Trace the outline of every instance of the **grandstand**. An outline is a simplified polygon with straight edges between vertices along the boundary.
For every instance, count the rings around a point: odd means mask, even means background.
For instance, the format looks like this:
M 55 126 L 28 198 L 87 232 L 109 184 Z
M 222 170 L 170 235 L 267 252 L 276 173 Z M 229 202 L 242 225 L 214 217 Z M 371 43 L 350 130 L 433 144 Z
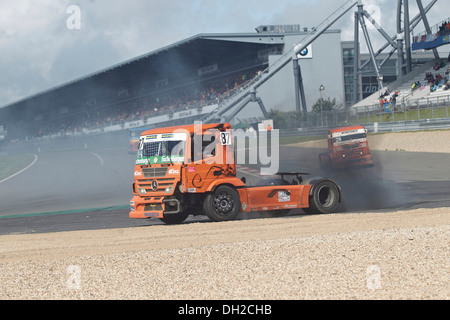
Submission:
M 364 9 L 361 1 L 348 1 L 316 27 L 310 28 L 292 25 L 258 26 L 255 33 L 221 34 L 200 34 L 51 89 L 0 108 L 0 118 L 8 133 L 8 140 L 30 140 L 121 131 L 137 127 L 151 127 L 191 123 L 196 120 L 241 122 L 254 123 L 264 119 L 267 110 L 300 111 L 299 82 L 303 111 L 308 111 L 323 93 L 319 88 L 326 87 L 326 97 L 335 98 L 338 105 L 346 105 L 344 120 L 350 111 L 371 110 L 376 113 L 395 111 L 396 107 L 405 110 L 410 107 L 450 101 L 446 83 L 447 69 L 436 70 L 435 66 L 443 61 L 437 57 L 413 69 L 407 40 L 405 44 L 407 60 L 403 61 L 403 39 L 397 35 L 390 38 Z M 357 31 L 353 42 L 342 43 L 340 30 L 328 30 L 331 25 L 356 5 L 359 9 L 355 14 L 355 29 L 361 26 L 370 52 L 367 61 L 360 66 L 359 40 Z M 398 0 L 398 30 L 402 29 L 399 23 L 403 13 L 405 35 L 422 20 L 428 25 L 426 14 L 438 0 L 433 0 L 415 17 L 410 20 L 407 9 L 401 7 L 409 0 Z M 387 44 L 376 52 L 372 47 L 365 23 L 365 19 L 373 23 L 378 31 L 387 39 Z M 383 66 L 396 50 L 398 52 L 397 75 L 389 74 L 387 78 L 399 78 L 387 86 L 383 86 Z M 375 93 L 361 101 L 357 102 L 363 95 L 361 88 L 371 71 L 374 75 L 368 87 L 380 88 Z M 414 38 L 414 44 L 434 41 L 435 36 L 428 36 L 431 31 L 427 28 L 425 36 L 421 35 Z M 435 79 L 442 75 L 432 87 L 425 81 L 425 76 L 431 73 Z M 380 63 L 376 58 L 390 44 L 391 50 Z M 308 43 L 306 56 L 293 51 Z M 443 23 L 437 25 L 439 37 L 450 35 L 444 33 Z M 434 52 L 440 41 L 428 48 Z M 421 84 L 412 89 L 412 85 L 417 82 Z M 251 105 L 245 108 L 241 101 Z M 388 101 L 394 97 L 396 102 Z M 323 123 L 323 113 L 320 117 Z
M 190 123 L 197 119 L 201 119 L 216 108 L 219 102 L 234 94 L 269 67 L 270 64 L 310 33 L 297 26 L 284 26 L 279 28 L 260 26 L 255 33 L 235 34 L 200 34 L 81 78 L 0 108 L 0 119 L 7 125 L 10 140 L 27 140 L 45 137 L 69 136 L 126 129 L 139 126 L 174 125 Z M 329 30 L 315 44 L 314 59 L 306 57 L 303 64 L 305 73 L 310 75 L 306 87 L 318 88 L 329 72 L 342 73 L 340 58 L 340 30 Z M 269 110 L 274 108 L 281 109 L 280 104 L 288 109 L 295 108 L 292 66 L 286 66 L 275 79 L 259 90 L 258 94 L 264 98 Z M 257 105 L 247 111 L 246 121 L 257 122 L 264 118 Z M 336 82 L 336 91 L 333 95 L 342 98 L 343 76 Z M 309 106 L 318 98 L 318 93 L 309 97 Z M 331 43 L 335 44 L 335 50 L 323 50 Z M 326 59 L 331 52 L 333 58 Z M 322 71 L 317 73 L 320 65 Z M 237 114 L 236 121 L 240 119 Z
M 418 67 L 396 81 L 382 88 L 370 96 L 354 105 L 353 108 L 356 112 L 365 112 L 369 110 L 376 113 L 380 111 L 385 112 L 403 111 L 413 108 L 429 108 L 439 105 L 446 105 L 450 104 L 450 55 L 446 58 L 432 58 L 424 64 Z M 433 50 L 445 44 L 448 44 L 448 37 L 450 34 L 450 25 L 446 22 L 442 22 L 437 25 L 429 29 L 429 33 L 426 32 L 421 35 L 414 37 L 413 50 Z M 447 40 L 435 40 L 442 37 L 447 38 Z M 448 24 L 449 30 L 445 29 Z
M 257 52 L 278 52 L 280 45 L 279 41 L 272 41 L 266 37 L 260 36 L 259 41 L 249 42 L 238 41 L 227 35 L 200 35 L 194 37 L 87 76 L 6 106 L 0 110 L 0 118 L 8 127 L 9 137 L 13 139 L 28 139 L 36 137 L 82 133 L 118 125 L 124 128 L 126 123 L 165 115 L 174 122 L 181 120 L 180 113 L 189 110 L 199 110 L 208 105 L 214 105 L 216 100 L 229 91 L 267 66 L 267 55 L 261 54 L 258 57 Z
M 352 106 L 351 112 L 358 119 L 362 116 L 369 120 L 371 115 L 381 122 L 386 120 L 391 122 L 396 121 L 418 120 L 443 117 L 448 119 L 449 115 L 448 107 L 450 103 L 450 56 L 440 57 L 438 48 L 450 43 L 450 18 L 430 27 L 425 13 L 438 1 L 434 0 L 424 9 L 420 0 L 416 1 L 420 12 L 414 19 L 409 20 L 407 0 L 398 0 L 398 19 L 397 23 L 398 31 L 402 30 L 401 20 L 404 20 L 404 29 L 405 47 L 397 47 L 392 50 L 391 55 L 395 50 L 399 51 L 398 68 L 398 79 L 389 85 L 381 87 L 373 94 Z M 433 56 L 425 63 L 412 68 L 412 52 L 432 52 Z M 411 37 L 413 41 L 412 45 L 408 47 L 410 33 L 421 19 L 424 23 L 425 31 Z M 402 49 L 408 54 L 405 62 Z
M 420 120 L 420 111 L 432 118 L 439 117 L 433 112 L 438 108 L 446 108 L 441 116 L 448 118 L 448 107 L 450 104 L 450 92 L 448 82 L 448 67 L 447 62 L 443 68 L 436 70 L 434 65 L 439 64 L 447 61 L 447 59 L 433 59 L 421 67 L 413 71 L 405 78 L 395 82 L 385 87 L 366 99 L 361 101 L 352 107 L 352 114 L 375 114 L 382 121 L 382 114 L 392 115 L 388 121 L 400 121 L 407 119 L 406 112 L 413 110 L 419 112 L 419 116 L 414 116 L 414 119 Z M 429 75 L 435 80 L 429 80 Z M 395 114 L 405 114 L 400 116 L 395 116 Z M 437 78 L 440 75 L 442 79 Z

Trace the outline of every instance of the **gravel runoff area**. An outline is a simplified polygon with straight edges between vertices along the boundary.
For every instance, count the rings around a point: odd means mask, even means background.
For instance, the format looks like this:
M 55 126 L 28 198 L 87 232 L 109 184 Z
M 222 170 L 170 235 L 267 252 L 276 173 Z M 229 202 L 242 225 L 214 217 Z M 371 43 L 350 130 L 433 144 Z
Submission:
M 172 300 L 297 299 L 450 299 L 450 266 L 449 261 L 450 207 L 404 211 L 301 216 L 281 218 L 240 220 L 220 223 L 192 223 L 174 226 L 159 225 L 139 228 L 0 236 L 0 299 L 167 299 Z M 448 140 L 450 132 L 434 132 L 434 137 L 428 133 L 422 134 L 413 133 L 380 135 L 383 139 L 379 146 L 383 150 L 395 147 L 396 140 L 401 138 L 404 143 L 398 149 L 406 149 L 409 141 L 415 140 L 415 146 L 422 145 L 425 149 L 413 151 L 430 151 L 431 146 Z

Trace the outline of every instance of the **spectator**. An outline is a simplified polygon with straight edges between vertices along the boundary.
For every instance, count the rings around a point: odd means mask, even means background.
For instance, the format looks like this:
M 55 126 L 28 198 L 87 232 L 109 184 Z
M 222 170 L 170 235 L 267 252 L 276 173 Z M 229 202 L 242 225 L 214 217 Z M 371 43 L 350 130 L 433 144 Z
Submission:
M 77 132 L 81 133 L 88 129 L 101 129 L 107 126 L 123 124 L 130 121 L 141 120 L 156 116 L 194 108 L 211 103 L 210 100 L 218 100 L 230 95 L 237 89 L 241 87 L 247 79 L 242 73 L 237 73 L 230 75 L 226 75 L 207 80 L 200 83 L 190 80 L 191 85 L 180 86 L 174 85 L 172 89 L 157 92 L 153 89 L 145 86 L 138 88 L 129 88 L 127 98 L 130 102 L 115 102 L 118 96 L 116 92 L 109 97 L 101 97 L 102 100 L 98 99 L 100 107 L 91 106 L 91 109 L 82 111 L 77 115 L 68 116 L 56 122 L 51 123 L 42 128 L 29 128 L 28 135 L 30 138 L 35 137 L 72 134 Z M 246 74 L 257 75 L 260 68 L 255 68 L 251 70 L 247 70 Z M 139 97 L 139 95 L 145 95 L 145 97 Z

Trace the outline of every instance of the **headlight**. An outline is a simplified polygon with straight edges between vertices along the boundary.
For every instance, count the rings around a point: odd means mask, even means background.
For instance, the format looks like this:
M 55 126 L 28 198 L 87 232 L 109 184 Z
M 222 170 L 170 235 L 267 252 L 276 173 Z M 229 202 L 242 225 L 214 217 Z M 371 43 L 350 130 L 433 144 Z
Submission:
M 166 187 L 165 189 L 165 193 L 172 193 L 173 187 Z

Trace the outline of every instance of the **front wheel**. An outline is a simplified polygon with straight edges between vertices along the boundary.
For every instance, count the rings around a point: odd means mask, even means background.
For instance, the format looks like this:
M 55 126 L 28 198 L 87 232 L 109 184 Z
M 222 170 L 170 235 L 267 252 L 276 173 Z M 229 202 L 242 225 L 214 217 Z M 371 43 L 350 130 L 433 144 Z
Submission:
M 333 213 L 337 208 L 339 204 L 340 200 L 340 193 L 338 188 L 336 184 L 330 181 L 323 181 L 318 183 L 312 187 L 312 193 L 310 197 L 310 205 L 308 209 L 303 210 L 308 213 L 318 214 L 326 214 Z
M 228 186 L 220 186 L 212 193 L 208 194 L 204 202 L 204 210 L 209 219 L 216 222 L 233 220 L 239 213 L 241 204 L 238 192 L 234 189 Z

